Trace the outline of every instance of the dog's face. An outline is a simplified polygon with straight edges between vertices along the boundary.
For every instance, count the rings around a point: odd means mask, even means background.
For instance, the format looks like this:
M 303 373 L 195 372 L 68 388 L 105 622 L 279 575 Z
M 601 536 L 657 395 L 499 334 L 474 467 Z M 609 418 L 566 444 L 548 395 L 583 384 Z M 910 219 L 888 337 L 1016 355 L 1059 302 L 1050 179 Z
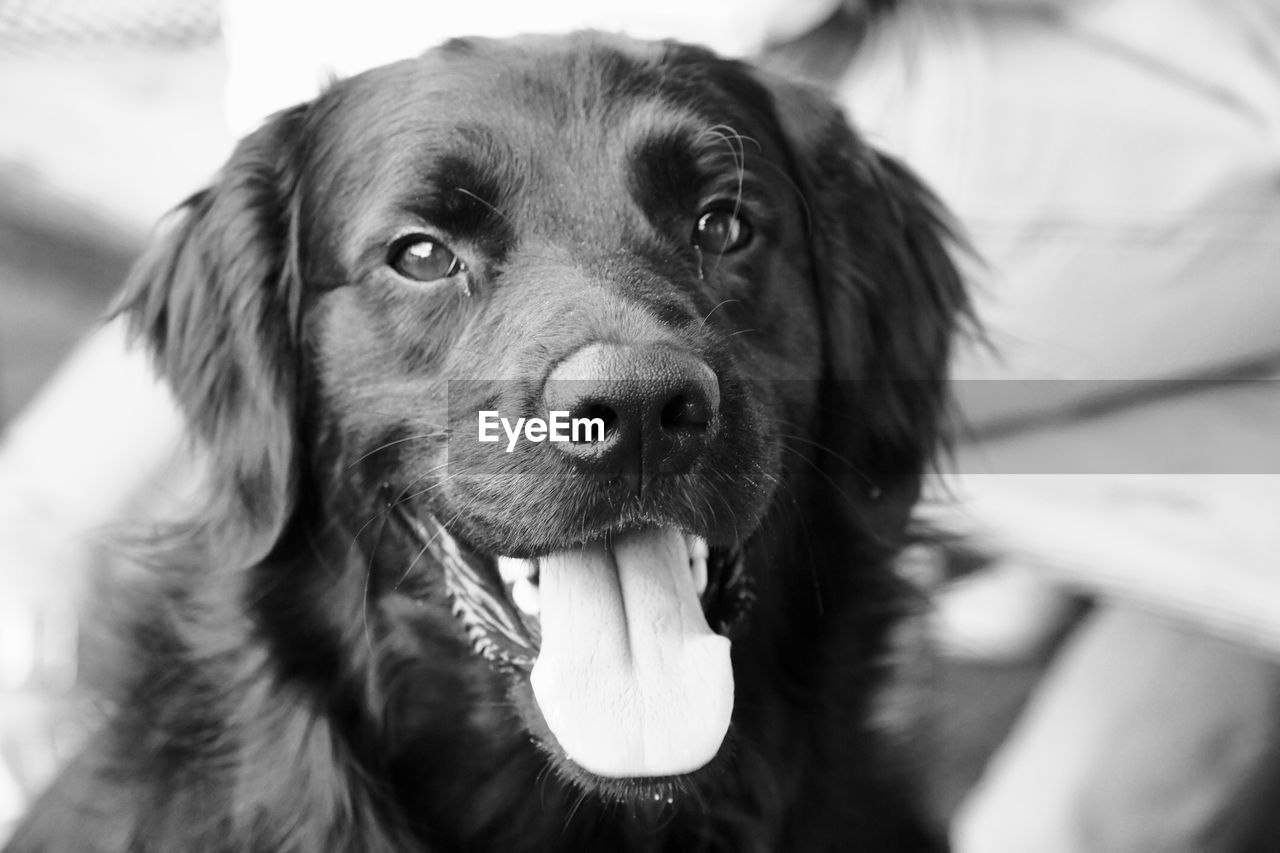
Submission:
M 722 763 L 767 679 L 741 649 L 783 642 L 798 601 L 846 588 L 825 575 L 851 572 L 896 544 L 935 434 L 949 334 L 962 297 L 927 198 L 904 171 L 858 142 L 835 111 L 810 92 L 691 48 L 582 36 L 509 42 L 462 41 L 336 84 L 316 101 L 284 113 L 242 143 L 217 185 L 189 203 L 185 221 L 136 279 L 128 307 L 220 469 L 224 544 L 254 579 L 246 597 L 286 674 L 344 689 L 384 749 L 418 756 L 463 735 L 522 753 L 531 734 L 539 753 L 580 784 L 615 797 L 664 797 Z M 391 757 L 397 777 L 413 774 L 412 759 Z

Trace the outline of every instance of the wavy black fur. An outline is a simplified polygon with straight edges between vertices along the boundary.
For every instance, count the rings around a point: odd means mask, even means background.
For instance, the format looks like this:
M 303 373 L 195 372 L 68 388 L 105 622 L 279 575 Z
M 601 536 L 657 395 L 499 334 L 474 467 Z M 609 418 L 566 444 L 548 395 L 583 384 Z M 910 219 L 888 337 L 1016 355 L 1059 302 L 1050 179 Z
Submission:
M 242 142 L 213 186 L 191 198 L 129 282 L 122 311 L 180 400 L 215 469 L 209 509 L 176 537 L 153 584 L 130 617 L 136 675 L 119 692 L 118 711 L 31 811 L 9 851 L 789 851 L 922 851 L 942 848 L 911 809 L 900 763 L 868 722 L 887 632 L 909 601 L 890 568 L 940 429 L 949 341 L 965 296 L 946 250 L 948 232 L 930 196 L 902 166 L 864 145 L 820 93 L 692 48 L 583 35 L 511 42 L 462 41 L 334 85 L 317 100 L 280 114 Z M 432 513 L 480 553 L 534 553 L 592 536 L 616 522 L 660 521 L 702 531 L 713 544 L 745 549 L 757 596 L 748 632 L 733 645 L 737 698 L 728 746 L 706 771 L 658 783 L 597 784 L 564 761 L 531 707 L 526 677 L 476 656 L 445 600 L 438 569 L 385 513 L 388 491 L 414 512 Z M 593 340 L 674 347 L 712 366 L 723 396 L 714 439 L 693 464 L 636 494 L 607 477 L 586 477 L 546 444 L 494 458 L 461 440 L 462 414 L 484 404 L 527 412 L 549 367 Z M 425 285 L 398 277 L 387 262 L 407 229 L 447 241 L 468 265 L 464 279 Z M 754 238 L 743 251 L 709 258 L 688 240 L 703 204 L 728 197 L 751 223 Z

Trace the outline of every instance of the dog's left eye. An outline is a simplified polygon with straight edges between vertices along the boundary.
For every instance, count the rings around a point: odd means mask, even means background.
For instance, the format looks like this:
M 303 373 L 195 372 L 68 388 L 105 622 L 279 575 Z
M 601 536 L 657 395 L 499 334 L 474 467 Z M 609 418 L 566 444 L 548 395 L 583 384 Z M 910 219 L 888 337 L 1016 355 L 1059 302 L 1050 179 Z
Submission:
M 392 267 L 403 276 L 421 282 L 430 282 L 450 277 L 462 272 L 465 268 L 464 264 L 447 246 L 431 237 L 419 235 L 402 242 L 393 250 L 390 262 Z
M 712 207 L 701 214 L 697 222 L 692 237 L 693 244 L 701 251 L 716 254 L 729 254 L 742 248 L 751 240 L 753 233 L 750 223 L 733 207 Z

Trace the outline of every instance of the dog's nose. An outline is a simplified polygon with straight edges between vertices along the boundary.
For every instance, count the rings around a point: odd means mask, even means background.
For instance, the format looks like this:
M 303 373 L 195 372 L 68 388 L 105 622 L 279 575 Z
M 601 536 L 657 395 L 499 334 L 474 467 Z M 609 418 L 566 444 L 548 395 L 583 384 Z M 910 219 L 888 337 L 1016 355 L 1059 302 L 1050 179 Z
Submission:
M 612 475 L 637 475 L 643 485 L 659 474 L 672 474 L 687 470 L 715 429 L 720 397 L 717 376 L 710 366 L 692 354 L 661 345 L 640 346 L 594 343 L 575 352 L 553 369 L 544 385 L 543 400 L 548 412 L 567 411 L 571 424 L 585 418 L 585 429 L 570 430 L 571 440 L 553 445 L 591 472 Z

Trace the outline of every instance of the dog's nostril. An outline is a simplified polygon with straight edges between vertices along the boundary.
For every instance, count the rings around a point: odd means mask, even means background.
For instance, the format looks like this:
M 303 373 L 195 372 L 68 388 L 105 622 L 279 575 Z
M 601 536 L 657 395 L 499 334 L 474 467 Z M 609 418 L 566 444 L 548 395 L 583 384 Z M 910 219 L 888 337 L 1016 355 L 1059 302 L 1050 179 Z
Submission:
M 707 400 L 701 395 L 680 393 L 668 400 L 660 412 L 660 428 L 669 432 L 685 431 L 690 432 L 700 432 L 706 430 L 711 419 L 710 407 Z
M 603 424 L 603 440 L 607 441 L 615 435 L 619 428 L 619 416 L 616 410 L 609 406 L 602 403 L 592 403 L 583 408 L 579 416 L 591 420 L 599 419 Z M 580 438 L 579 443 L 589 443 L 595 438 L 589 430 L 583 434 L 588 437 Z

